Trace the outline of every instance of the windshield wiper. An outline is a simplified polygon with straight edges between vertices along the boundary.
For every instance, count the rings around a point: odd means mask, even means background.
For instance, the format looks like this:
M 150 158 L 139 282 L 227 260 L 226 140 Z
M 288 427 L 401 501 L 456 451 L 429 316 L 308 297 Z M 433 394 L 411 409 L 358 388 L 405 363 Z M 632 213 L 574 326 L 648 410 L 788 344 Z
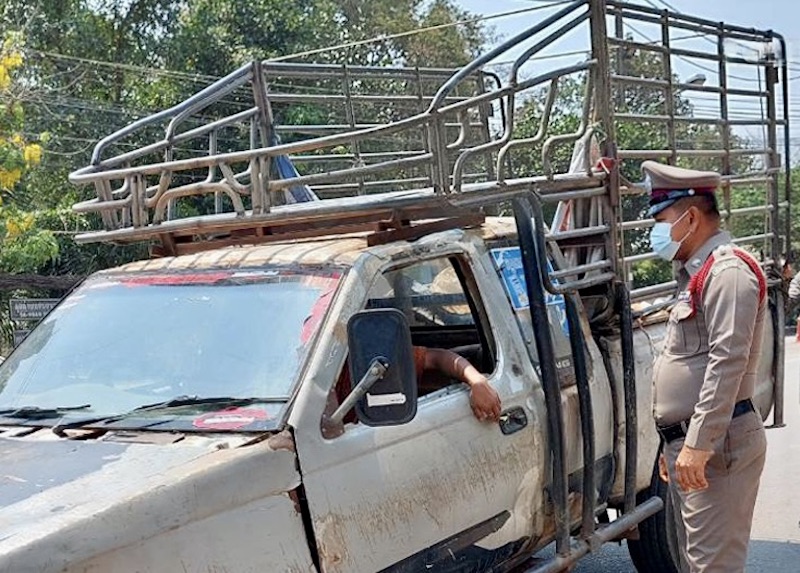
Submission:
M 269 398 L 257 397 L 208 397 L 188 396 L 184 395 L 167 400 L 137 407 L 125 413 L 112 415 L 78 419 L 54 426 L 51 430 L 61 437 L 65 437 L 64 430 L 71 429 L 98 423 L 109 424 L 147 412 L 162 410 L 186 406 L 213 404 L 219 404 L 229 406 L 242 406 L 257 403 L 283 403 L 288 401 L 288 397 L 273 397 Z M 166 423 L 160 420 L 157 424 Z
M 0 410 L 0 416 L 4 417 L 25 419 L 29 420 L 48 419 L 61 416 L 66 412 L 83 410 L 91 408 L 91 404 L 83 404 L 85 405 L 62 407 L 44 408 L 36 406 L 25 406 L 14 408 L 9 408 Z

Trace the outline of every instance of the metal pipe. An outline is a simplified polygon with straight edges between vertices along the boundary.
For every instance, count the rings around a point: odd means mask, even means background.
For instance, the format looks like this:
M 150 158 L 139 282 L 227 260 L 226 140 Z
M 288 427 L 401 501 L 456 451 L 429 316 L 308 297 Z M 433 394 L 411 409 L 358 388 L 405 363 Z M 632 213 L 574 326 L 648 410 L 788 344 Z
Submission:
M 555 77 L 551 81 L 537 132 L 533 137 L 510 141 L 499 150 L 496 165 L 497 176 L 499 181 L 504 181 L 504 168 L 506 155 L 512 147 L 517 147 L 523 145 L 532 145 L 538 143 L 543 139 L 547 129 L 551 115 L 552 108 L 557 94 L 559 77 Z
M 383 357 L 378 357 L 373 359 L 368 367 L 367 371 L 356 386 L 331 416 L 330 420 L 336 424 L 341 424 L 345 416 L 370 389 L 377 381 L 382 379 L 388 370 L 390 366 L 389 362 Z
M 209 101 L 214 101 L 220 92 L 224 92 L 223 95 L 242 84 L 251 74 L 251 64 L 245 64 L 238 69 L 203 89 L 179 104 L 168 109 L 136 121 L 125 127 L 102 139 L 95 147 L 92 155 L 91 164 L 95 165 L 99 163 L 102 150 L 112 143 L 134 132 L 140 128 L 184 112 L 185 110 L 191 109 L 200 102 L 205 102 L 207 98 L 215 98 Z
M 525 31 L 507 40 L 492 50 L 474 60 L 451 77 L 437 92 L 428 109 L 431 112 L 440 107 L 444 99 L 462 80 L 481 68 L 492 60 L 510 49 L 518 46 L 522 42 L 530 38 L 579 8 L 585 5 L 586 0 L 575 0 L 564 8 Z
M 548 441 L 553 470 L 551 493 L 555 518 L 556 550 L 561 557 L 569 554 L 569 522 L 567 500 L 568 477 L 567 473 L 560 386 L 555 362 L 553 346 L 544 295 L 544 291 L 535 241 L 535 231 L 532 224 L 532 209 L 529 202 L 518 196 L 512 203 L 517 228 L 525 278 L 537 355 L 530 357 L 534 362 L 538 361 L 547 411 Z
M 578 395 L 583 462 L 582 481 L 582 509 L 581 538 L 590 539 L 595 529 L 595 510 L 597 502 L 597 494 L 595 472 L 595 433 L 592 400 L 586 356 L 586 346 L 582 326 L 575 299 L 575 292 L 564 297 L 567 322 L 570 334 L 569 338 Z
M 596 531 L 590 540 L 578 540 L 570 549 L 568 555 L 558 555 L 544 564 L 535 566 L 524 571 L 524 573 L 562 573 L 569 570 L 583 557 L 604 543 L 621 538 L 626 533 L 648 518 L 662 510 L 664 505 L 662 500 L 657 497 L 653 497 L 638 506 L 632 511 L 616 519 L 611 523 Z
M 785 316 L 785 305 L 783 289 L 779 286 L 771 289 L 770 305 L 775 335 L 773 339 L 773 351 L 774 355 L 772 366 L 774 382 L 773 397 L 773 422 L 771 428 L 785 427 L 784 416 L 785 360 L 785 338 L 784 334 Z
M 620 328 L 623 371 L 624 404 L 626 413 L 625 424 L 625 443 L 624 498 L 624 514 L 632 513 L 636 504 L 636 478 L 638 450 L 638 412 L 635 364 L 635 358 L 632 327 L 633 323 L 630 295 L 626 282 L 617 281 L 615 287 L 617 307 L 620 318 Z
M 586 273 L 598 270 L 604 270 L 610 268 L 611 263 L 607 258 L 601 261 L 579 265 L 575 267 L 550 273 L 551 277 L 557 280 L 582 273 Z

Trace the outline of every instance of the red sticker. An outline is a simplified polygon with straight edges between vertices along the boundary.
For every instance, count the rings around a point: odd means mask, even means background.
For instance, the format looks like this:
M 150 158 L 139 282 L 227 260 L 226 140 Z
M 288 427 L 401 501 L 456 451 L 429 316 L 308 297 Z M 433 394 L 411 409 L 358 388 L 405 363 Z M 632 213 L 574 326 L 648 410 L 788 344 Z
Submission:
M 193 426 L 199 429 L 228 430 L 235 430 L 248 426 L 254 422 L 269 419 L 267 412 L 263 409 L 257 408 L 246 408 L 232 407 L 224 410 L 208 413 L 201 416 L 193 421 Z

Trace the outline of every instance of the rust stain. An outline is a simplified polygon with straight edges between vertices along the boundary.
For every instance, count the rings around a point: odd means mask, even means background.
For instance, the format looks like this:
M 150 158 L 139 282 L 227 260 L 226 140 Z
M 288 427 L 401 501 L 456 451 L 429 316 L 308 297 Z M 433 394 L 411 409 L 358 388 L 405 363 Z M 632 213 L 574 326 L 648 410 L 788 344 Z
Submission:
M 284 430 L 279 433 L 274 435 L 267 439 L 267 445 L 273 450 L 284 450 L 294 452 L 296 451 L 294 438 L 288 430 Z
M 524 475 L 529 461 L 514 448 L 485 448 L 477 458 L 466 459 L 457 467 L 428 472 L 424 475 L 412 479 L 382 500 L 380 511 L 376 511 L 375 505 L 367 500 L 350 506 L 337 508 L 341 513 L 330 513 L 319 520 L 318 540 L 320 555 L 326 571 L 346 570 L 351 563 L 346 550 L 345 532 L 349 529 L 356 538 L 367 540 L 380 537 L 391 538 L 419 521 L 422 512 L 435 527 L 444 527 L 449 521 L 446 516 L 452 513 L 454 508 L 472 503 L 477 499 L 485 498 L 492 499 L 496 494 L 497 475 L 515 476 Z
M 318 531 L 318 552 L 325 571 L 336 571 L 348 559 L 347 545 L 344 534 L 346 523 L 341 517 L 331 514 L 317 521 L 315 529 Z

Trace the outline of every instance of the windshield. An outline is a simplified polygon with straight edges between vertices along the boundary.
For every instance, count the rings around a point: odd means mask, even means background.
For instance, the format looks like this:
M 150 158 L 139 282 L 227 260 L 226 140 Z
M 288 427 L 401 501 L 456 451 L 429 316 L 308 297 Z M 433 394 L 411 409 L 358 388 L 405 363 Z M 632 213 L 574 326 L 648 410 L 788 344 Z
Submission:
M 277 414 L 292 392 L 312 338 L 326 312 L 339 281 L 339 273 L 289 270 L 273 268 L 250 271 L 219 271 L 187 274 L 109 275 L 90 279 L 52 312 L 0 366 L 0 409 L 27 408 L 69 409 L 81 405 L 80 416 L 119 415 L 141 406 L 180 397 L 220 397 L 263 398 L 270 406 L 269 418 Z

